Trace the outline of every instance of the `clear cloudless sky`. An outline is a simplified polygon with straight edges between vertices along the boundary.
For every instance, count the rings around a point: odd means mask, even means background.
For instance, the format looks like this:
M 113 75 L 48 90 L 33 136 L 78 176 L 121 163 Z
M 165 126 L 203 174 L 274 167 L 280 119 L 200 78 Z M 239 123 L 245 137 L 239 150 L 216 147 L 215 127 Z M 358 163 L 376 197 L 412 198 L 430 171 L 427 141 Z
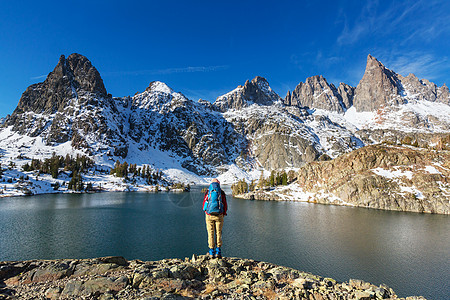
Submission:
M 117 97 L 131 95 L 144 90 L 151 81 L 159 80 L 194 100 L 201 98 L 210 101 L 257 76 L 264 76 L 273 88 L 282 98 L 300 82 L 313 75 L 322 75 L 330 82 L 336 85 L 341 81 L 356 87 L 363 74 L 368 53 L 372 54 L 389 68 L 402 75 L 413 73 L 441 85 L 450 82 L 450 1 L 423 0 L 409 1 L 338 0 L 322 1 L 279 0 L 275 1 L 201 1 L 191 0 L 137 1 L 133 0 L 79 1 L 14 1 L 0 0 L 0 118 L 12 113 L 25 89 L 31 84 L 44 81 L 47 74 L 53 70 L 61 54 L 79 53 L 85 55 L 100 72 L 108 92 Z

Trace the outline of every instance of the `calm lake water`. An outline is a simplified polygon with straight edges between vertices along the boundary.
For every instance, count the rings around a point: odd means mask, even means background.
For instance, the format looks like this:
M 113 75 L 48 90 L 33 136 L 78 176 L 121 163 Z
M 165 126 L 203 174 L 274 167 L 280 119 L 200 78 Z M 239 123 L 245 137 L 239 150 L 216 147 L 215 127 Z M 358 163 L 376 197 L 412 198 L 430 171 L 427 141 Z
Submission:
M 430 299 L 450 299 L 450 220 L 449 216 L 404 213 L 290 202 L 271 202 L 240 200 L 228 196 L 229 214 L 225 219 L 223 254 L 271 262 L 343 281 L 355 278 L 378 284 L 384 283 L 391 287 L 401 296 L 422 295 Z M 63 258 L 88 258 L 113 255 L 123 256 L 128 259 L 155 260 L 178 257 L 182 258 L 207 253 L 207 237 L 201 203 L 203 198 L 197 187 L 189 193 L 178 194 L 170 193 L 119 193 L 48 195 L 0 199 L 0 260 L 54 259 Z

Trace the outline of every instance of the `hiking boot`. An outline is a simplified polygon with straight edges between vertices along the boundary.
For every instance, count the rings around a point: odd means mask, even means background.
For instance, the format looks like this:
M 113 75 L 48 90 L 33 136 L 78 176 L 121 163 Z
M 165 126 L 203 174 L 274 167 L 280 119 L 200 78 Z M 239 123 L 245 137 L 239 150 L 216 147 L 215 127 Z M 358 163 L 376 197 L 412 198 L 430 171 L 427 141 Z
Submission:
M 220 258 L 221 259 L 222 257 L 221 252 L 221 248 L 219 247 L 218 246 L 215 250 L 215 254 L 216 258 Z
M 210 248 L 212 249 L 209 249 L 208 253 L 209 257 L 214 258 L 215 253 L 214 249 Z

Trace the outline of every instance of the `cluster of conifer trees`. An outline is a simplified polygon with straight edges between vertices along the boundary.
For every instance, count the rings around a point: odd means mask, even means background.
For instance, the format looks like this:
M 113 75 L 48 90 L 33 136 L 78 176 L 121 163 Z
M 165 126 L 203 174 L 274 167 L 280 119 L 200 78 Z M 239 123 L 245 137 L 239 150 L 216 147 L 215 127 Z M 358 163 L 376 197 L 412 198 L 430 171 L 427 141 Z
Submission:
M 59 169 L 62 168 L 66 171 L 72 172 L 83 173 L 87 171 L 87 170 L 95 165 L 92 159 L 86 156 L 78 154 L 76 157 L 70 156 L 68 153 L 65 157 L 59 156 L 54 153 L 51 158 L 43 159 L 45 160 L 33 159 L 32 158 L 31 163 L 26 163 L 23 167 L 24 172 L 38 170 L 40 174 L 50 174 L 53 178 L 57 178 L 59 173 Z
M 42 160 L 33 158 L 30 163 L 26 163 L 23 167 L 23 171 L 27 172 L 30 171 L 39 171 L 39 174 L 50 174 L 53 178 L 57 178 L 59 174 L 61 168 L 65 171 L 70 172 L 71 179 L 68 184 L 68 189 L 79 191 L 84 190 L 85 187 L 82 178 L 81 174 L 86 172 L 90 168 L 94 166 L 94 161 L 90 158 L 86 156 L 82 155 L 78 155 L 74 157 L 68 154 L 64 157 L 65 156 L 59 156 L 54 153 L 51 158 Z
M 158 182 L 162 180 L 162 175 L 163 175 L 162 171 L 157 170 L 155 171 L 149 166 L 145 165 L 141 168 L 134 164 L 128 164 L 125 160 L 122 164 L 119 160 L 117 160 L 113 169 L 111 169 L 110 174 L 119 177 L 128 178 L 129 175 L 133 177 L 133 178 L 140 177 L 146 180 L 147 184 L 153 185 L 158 184 Z
M 296 179 L 296 175 L 295 171 L 291 170 L 288 172 L 284 171 L 278 172 L 272 170 L 270 176 L 267 178 L 265 178 L 263 172 L 261 172 L 261 177 L 257 183 L 253 179 L 249 185 L 244 179 L 243 179 L 235 183 L 231 186 L 232 194 L 235 195 L 242 194 L 253 191 L 259 189 L 278 186 L 282 185 L 286 185 L 292 182 Z

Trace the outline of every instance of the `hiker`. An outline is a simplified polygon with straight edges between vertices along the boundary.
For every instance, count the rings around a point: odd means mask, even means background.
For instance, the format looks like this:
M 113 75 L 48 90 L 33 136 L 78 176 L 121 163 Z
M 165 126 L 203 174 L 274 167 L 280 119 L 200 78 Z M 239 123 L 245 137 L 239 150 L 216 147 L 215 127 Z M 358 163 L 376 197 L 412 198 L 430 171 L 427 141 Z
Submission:
M 208 232 L 208 241 L 209 251 L 208 253 L 210 257 L 222 258 L 221 252 L 222 242 L 222 230 L 223 226 L 224 218 L 227 214 L 227 208 L 226 195 L 220 187 L 220 183 L 218 179 L 213 179 L 208 189 L 205 194 L 203 202 L 203 210 L 205 211 L 207 232 Z

